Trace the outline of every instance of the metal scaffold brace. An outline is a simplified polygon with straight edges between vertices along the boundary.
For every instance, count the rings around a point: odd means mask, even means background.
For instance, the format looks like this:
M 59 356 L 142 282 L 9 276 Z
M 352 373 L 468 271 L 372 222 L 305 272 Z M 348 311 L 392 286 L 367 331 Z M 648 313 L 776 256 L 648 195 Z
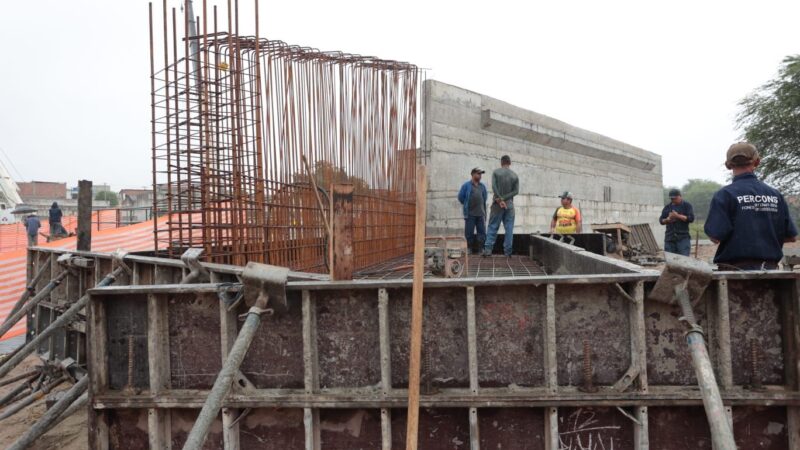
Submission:
M 241 274 L 245 301 L 250 307 L 242 327 L 191 431 L 183 448 L 185 450 L 195 450 L 201 448 L 211 425 L 217 417 L 224 401 L 230 391 L 235 377 L 261 323 L 261 315 L 285 312 L 287 308 L 286 285 L 290 269 L 281 267 L 249 262 Z

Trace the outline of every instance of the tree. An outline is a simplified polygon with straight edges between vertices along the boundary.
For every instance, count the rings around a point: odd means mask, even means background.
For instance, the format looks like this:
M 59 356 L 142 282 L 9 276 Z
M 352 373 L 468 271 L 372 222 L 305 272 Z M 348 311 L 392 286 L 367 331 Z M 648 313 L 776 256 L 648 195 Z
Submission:
M 779 68 L 777 77 L 758 88 L 739 103 L 740 109 L 736 119 L 736 125 L 743 133 L 743 137 L 758 148 L 762 160 L 757 172 L 764 178 L 785 193 L 800 193 L 800 55 L 793 55 L 785 58 Z
M 119 200 L 116 193 L 109 191 L 101 191 L 96 194 L 94 199 L 100 201 L 108 201 L 110 206 L 113 207 L 118 206 Z
M 685 200 L 692 204 L 695 213 L 696 221 L 703 222 L 707 218 L 712 197 L 723 185 L 711 180 L 695 179 L 690 179 L 681 189 L 682 195 Z

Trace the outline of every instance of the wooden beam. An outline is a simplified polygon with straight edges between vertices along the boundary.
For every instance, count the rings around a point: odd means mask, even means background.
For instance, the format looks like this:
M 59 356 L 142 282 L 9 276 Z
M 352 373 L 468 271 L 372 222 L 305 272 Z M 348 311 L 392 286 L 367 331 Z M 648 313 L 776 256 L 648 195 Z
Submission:
M 168 300 L 165 295 L 151 294 L 147 296 L 148 306 L 147 311 L 147 341 L 150 391 L 156 395 L 170 390 L 169 328 L 168 317 Z M 159 450 L 171 448 L 171 418 L 170 411 L 151 407 L 148 412 L 148 432 L 150 448 Z
M 303 343 L 304 389 L 306 394 L 313 395 L 319 391 L 319 375 L 317 345 L 317 325 L 315 304 L 312 300 L 310 291 L 302 291 L 302 321 Z M 317 408 L 304 408 L 305 450 L 319 450 L 321 446 L 321 431 L 319 411 Z
M 647 406 L 640 406 L 638 407 L 634 407 L 635 411 L 635 417 L 639 423 L 638 424 L 634 423 L 634 449 L 639 450 L 647 450 L 650 448 L 649 443 L 649 433 L 648 410 Z
M 724 279 L 718 281 L 717 288 L 717 315 L 716 319 L 717 329 L 717 338 L 718 346 L 717 350 L 719 366 L 720 382 L 720 386 L 721 390 L 729 390 L 733 385 L 733 374 L 731 350 L 731 336 L 730 313 L 728 290 L 728 281 Z
M 555 284 L 548 284 L 546 294 L 545 317 L 544 363 L 545 371 L 545 382 L 550 392 L 554 394 L 558 391 L 557 368 L 556 322 L 555 311 Z
M 468 356 L 469 374 L 470 388 L 473 394 L 477 395 L 479 390 L 478 367 L 477 341 L 476 307 L 475 294 L 475 290 L 473 286 L 468 286 L 466 291 L 468 340 Z
M 545 409 L 544 433 L 545 441 L 545 450 L 561 450 L 558 426 L 558 408 L 554 407 L 549 407 Z
M 353 235 L 353 192 L 354 186 L 351 184 L 333 184 L 333 233 L 334 237 L 333 242 L 333 269 L 332 276 L 334 280 L 352 280 L 355 264 L 354 258 Z
M 387 289 L 382 288 L 378 291 L 379 333 L 380 365 L 381 371 L 381 388 L 384 396 L 388 396 L 391 392 L 392 388 L 391 377 L 391 341 L 389 321 L 389 298 Z M 381 422 L 382 450 L 391 450 L 392 446 L 391 409 L 387 408 L 381 408 Z
M 221 361 L 223 365 L 238 334 L 238 319 L 236 309 L 228 311 L 227 305 L 223 302 L 219 302 L 221 350 Z M 241 412 L 238 408 L 222 407 L 222 422 L 223 448 L 226 450 L 240 450 L 240 424 L 236 420 Z M 166 283 L 173 283 L 175 278 L 175 269 L 170 267 L 160 266 L 157 265 L 154 272 L 157 284 Z M 224 282 L 219 273 L 210 272 L 210 281 L 214 283 Z M 234 383 L 234 389 L 236 389 L 236 383 Z
M 418 446 L 419 402 L 422 334 L 423 328 L 423 292 L 424 256 L 426 213 L 427 178 L 425 166 L 418 166 L 416 176 L 416 200 L 415 223 L 414 259 L 413 278 L 409 362 L 407 427 L 406 438 L 406 450 L 417 450 Z
M 92 182 L 88 180 L 79 180 L 78 207 L 77 242 L 77 250 L 82 251 L 91 251 L 91 229 L 92 207 Z
M 88 425 L 88 442 L 91 450 L 105 450 L 109 448 L 108 419 L 106 412 L 97 410 L 95 406 L 96 397 L 106 392 L 108 384 L 107 355 L 106 311 L 104 303 L 93 297 L 88 306 L 88 314 L 87 319 L 90 324 L 87 330 L 87 352 L 88 374 L 91 378 L 88 390 L 89 404 Z

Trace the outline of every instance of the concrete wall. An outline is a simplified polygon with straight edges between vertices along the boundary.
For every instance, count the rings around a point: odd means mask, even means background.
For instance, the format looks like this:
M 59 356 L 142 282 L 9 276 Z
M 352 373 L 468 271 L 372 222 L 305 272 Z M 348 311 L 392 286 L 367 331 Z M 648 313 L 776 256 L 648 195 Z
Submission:
M 575 195 L 574 204 L 580 208 L 584 216 L 584 231 L 589 231 L 587 224 L 612 222 L 635 223 L 650 223 L 659 242 L 663 242 L 663 230 L 657 221 L 662 205 L 662 171 L 660 155 L 575 127 L 546 116 L 514 106 L 496 99 L 429 79 L 423 86 L 423 157 L 429 168 L 428 225 L 430 232 L 460 233 L 463 228 L 461 209 L 456 197 L 459 186 L 469 178 L 470 168 L 480 166 L 487 170 L 484 181 L 491 190 L 490 172 L 498 167 L 500 157 L 505 153 L 512 157 L 512 169 L 520 176 L 520 195 L 514 200 L 517 211 L 515 233 L 547 231 L 554 210 L 560 205 L 558 195 L 567 189 Z M 606 198 L 610 187 L 610 201 Z

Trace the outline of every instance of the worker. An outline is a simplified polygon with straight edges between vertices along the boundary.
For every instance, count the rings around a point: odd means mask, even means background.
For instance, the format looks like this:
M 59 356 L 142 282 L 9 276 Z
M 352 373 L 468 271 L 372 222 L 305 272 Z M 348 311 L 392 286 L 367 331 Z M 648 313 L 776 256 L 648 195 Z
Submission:
M 713 261 L 722 269 L 731 266 L 743 270 L 770 270 L 777 269 L 778 262 L 783 258 L 782 247 L 785 242 L 794 242 L 798 234 L 798 230 L 791 217 L 784 197 L 778 191 L 759 180 L 753 172 L 760 163 L 759 154 L 755 146 L 746 142 L 740 142 L 732 145 L 728 150 L 725 165 L 732 173 L 732 183 L 717 191 L 712 199 L 708 217 L 704 227 L 706 233 L 713 242 L 719 244 Z
M 36 215 L 32 213 L 25 219 L 24 224 L 26 231 L 28 239 L 28 246 L 30 247 L 38 245 L 38 233 L 41 226 L 41 223 L 39 219 Z
M 512 254 L 513 240 L 513 230 L 515 214 L 513 203 L 513 199 L 519 192 L 519 180 L 517 174 L 510 169 L 512 159 L 507 155 L 502 155 L 501 160 L 501 167 L 495 170 L 492 175 L 492 183 L 493 199 L 490 212 L 488 229 L 483 256 L 490 256 L 496 240 L 500 225 L 503 224 L 505 235 L 503 247 L 504 253 L 507 257 Z
M 671 189 L 669 192 L 670 203 L 666 205 L 663 209 L 659 220 L 662 225 L 666 225 L 664 248 L 665 252 L 675 253 L 686 256 L 690 256 L 691 242 L 691 237 L 689 229 L 689 224 L 694 222 L 695 218 L 693 208 L 691 204 L 683 199 L 680 189 Z
M 49 213 L 49 219 L 50 235 L 51 239 L 58 236 L 66 236 L 67 234 L 61 223 L 63 214 L 57 202 L 54 201 L 51 206 Z
M 579 209 L 573 206 L 573 196 L 571 192 L 566 191 L 558 197 L 561 199 L 561 206 L 557 208 L 552 218 L 550 226 L 550 232 L 562 235 L 580 233 L 582 230 L 582 217 Z
M 488 198 L 488 192 L 485 184 L 481 182 L 482 175 L 486 172 L 478 167 L 474 167 L 471 171 L 471 178 L 462 185 L 458 194 L 458 199 L 462 206 L 463 214 L 465 221 L 465 237 L 467 241 L 470 253 L 476 253 L 482 250 L 486 237 L 485 223 L 486 219 L 486 206 Z

